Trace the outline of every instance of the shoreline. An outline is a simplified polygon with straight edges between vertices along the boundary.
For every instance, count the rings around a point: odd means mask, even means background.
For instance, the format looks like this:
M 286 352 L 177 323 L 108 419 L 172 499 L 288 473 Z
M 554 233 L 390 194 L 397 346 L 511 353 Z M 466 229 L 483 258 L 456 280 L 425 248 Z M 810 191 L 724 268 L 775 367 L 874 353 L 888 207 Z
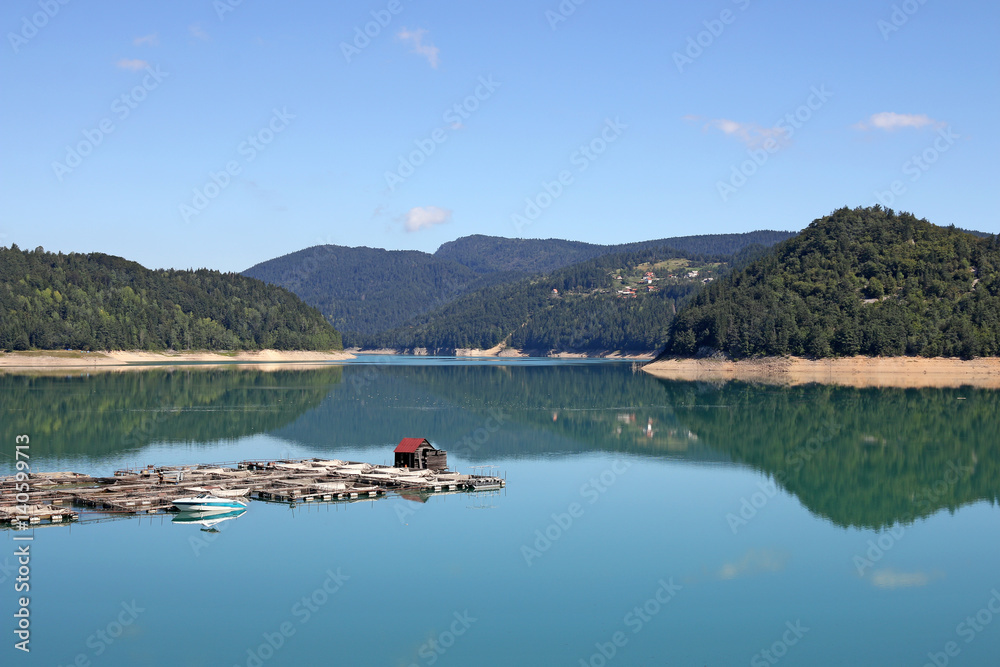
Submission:
M 207 365 L 306 364 L 314 364 L 355 358 L 352 353 L 341 351 L 282 351 L 270 350 L 228 352 L 220 351 L 172 352 L 130 351 L 94 352 L 51 350 L 0 353 L 0 369 L 113 368 L 153 368 L 174 365 L 192 364 Z
M 860 388 L 873 387 L 919 388 L 956 388 L 964 386 L 995 389 L 1000 388 L 1000 357 L 987 357 L 965 360 L 957 358 L 889 357 L 857 357 L 815 360 L 797 357 L 775 357 L 740 361 L 695 359 L 670 359 L 652 362 L 643 366 L 642 370 L 658 378 L 673 380 L 718 382 L 732 380 L 789 386 L 819 383 Z
M 615 350 L 599 350 L 578 353 L 570 352 L 539 351 L 539 350 L 528 351 L 498 346 L 488 349 L 462 348 L 430 349 L 421 347 L 401 349 L 397 348 L 348 348 L 344 351 L 357 355 L 375 355 L 379 354 L 392 355 L 430 356 L 481 357 L 516 358 L 550 358 L 573 359 L 589 359 L 593 358 L 627 360 L 654 360 L 656 352 L 642 353 L 632 353 Z

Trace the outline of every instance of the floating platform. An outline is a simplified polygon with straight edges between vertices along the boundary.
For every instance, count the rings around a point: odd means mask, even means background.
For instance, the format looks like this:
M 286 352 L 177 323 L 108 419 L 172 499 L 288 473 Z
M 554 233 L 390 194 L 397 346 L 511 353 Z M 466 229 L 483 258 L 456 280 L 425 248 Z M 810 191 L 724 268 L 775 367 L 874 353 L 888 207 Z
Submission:
M 56 523 L 78 520 L 78 513 L 67 507 L 74 505 L 86 507 L 106 514 L 153 514 L 176 511 L 172 500 L 205 492 L 231 497 L 247 497 L 257 500 L 286 503 L 346 501 L 384 497 L 388 492 L 426 494 L 444 492 L 494 490 L 505 487 L 505 480 L 499 476 L 462 474 L 445 470 L 413 469 L 331 459 L 312 458 L 274 461 L 250 460 L 228 463 L 179 466 L 149 466 L 145 468 L 116 470 L 111 477 L 96 477 L 70 472 L 32 473 L 29 477 L 28 503 L 18 502 L 14 476 L 0 477 L 0 526 L 23 525 L 43 522 Z
M 78 513 L 66 508 L 56 507 L 52 505 L 41 505 L 33 504 L 16 506 L 6 504 L 9 499 L 4 497 L 0 506 L 0 524 L 8 526 L 20 526 L 37 524 L 42 522 L 53 523 L 59 523 L 78 520 Z

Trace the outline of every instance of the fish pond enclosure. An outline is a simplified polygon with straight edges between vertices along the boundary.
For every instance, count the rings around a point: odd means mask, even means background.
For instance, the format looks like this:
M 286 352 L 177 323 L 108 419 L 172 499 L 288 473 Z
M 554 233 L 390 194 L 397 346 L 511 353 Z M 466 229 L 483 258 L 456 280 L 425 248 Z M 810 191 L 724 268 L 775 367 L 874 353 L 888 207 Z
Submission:
M 313 458 L 268 461 L 246 460 L 233 463 L 168 466 L 117 470 L 111 477 L 96 477 L 70 472 L 31 473 L 25 485 L 13 476 L 0 477 L 0 525 L 9 527 L 45 523 L 60 523 L 79 519 L 79 512 L 71 508 L 83 506 L 102 513 L 149 514 L 176 511 L 172 501 L 182 497 L 205 492 L 221 497 L 232 497 L 290 503 L 348 501 L 385 496 L 389 492 L 427 494 L 446 491 L 473 491 L 503 488 L 506 480 L 499 476 L 462 474 L 445 470 L 417 469 L 329 459 Z

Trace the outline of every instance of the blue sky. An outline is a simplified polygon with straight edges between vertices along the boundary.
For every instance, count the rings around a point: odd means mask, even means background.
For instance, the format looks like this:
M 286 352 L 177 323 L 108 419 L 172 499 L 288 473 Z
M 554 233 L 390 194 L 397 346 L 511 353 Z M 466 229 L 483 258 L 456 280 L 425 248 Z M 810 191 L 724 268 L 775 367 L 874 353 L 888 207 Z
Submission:
M 689 234 L 799 228 L 838 207 L 884 203 L 935 222 L 1000 233 L 991 192 L 996 192 L 1000 46 L 995 34 L 1000 12 L 995 3 L 965 1 L 801 3 L 788 1 L 722 0 L 701 3 L 513 0 L 501 3 L 405 0 L 345 1 L 182 0 L 123 3 L 46 0 L 8 0 L 0 10 L 3 31 L 0 244 L 123 255 L 151 267 L 239 269 L 317 243 L 432 251 L 443 242 L 473 233 L 611 243 Z

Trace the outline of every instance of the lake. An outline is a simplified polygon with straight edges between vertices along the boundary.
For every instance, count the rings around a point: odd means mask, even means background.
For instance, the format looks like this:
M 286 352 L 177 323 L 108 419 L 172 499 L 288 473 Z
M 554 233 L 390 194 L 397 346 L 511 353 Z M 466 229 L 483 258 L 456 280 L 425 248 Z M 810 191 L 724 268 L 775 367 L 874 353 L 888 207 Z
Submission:
M 660 381 L 623 362 L 369 357 L 331 367 L 271 371 L 196 367 L 56 376 L 2 375 L 0 474 L 13 471 L 15 436 L 28 433 L 32 468 L 108 475 L 121 467 L 318 456 L 388 464 L 401 437 L 426 437 L 447 452 L 452 470 L 497 472 L 508 479 L 504 490 L 294 506 L 253 501 L 246 514 L 210 532 L 165 515 L 104 521 L 84 512 L 81 523 L 35 529 L 30 564 L 31 653 L 13 649 L 17 534 L 4 529 L 0 565 L 4 665 L 374 665 L 396 667 L 443 665 L 811 665 L 997 665 L 1000 652 L 1000 392 L 970 389 L 859 389 L 813 385 L 793 387 Z

